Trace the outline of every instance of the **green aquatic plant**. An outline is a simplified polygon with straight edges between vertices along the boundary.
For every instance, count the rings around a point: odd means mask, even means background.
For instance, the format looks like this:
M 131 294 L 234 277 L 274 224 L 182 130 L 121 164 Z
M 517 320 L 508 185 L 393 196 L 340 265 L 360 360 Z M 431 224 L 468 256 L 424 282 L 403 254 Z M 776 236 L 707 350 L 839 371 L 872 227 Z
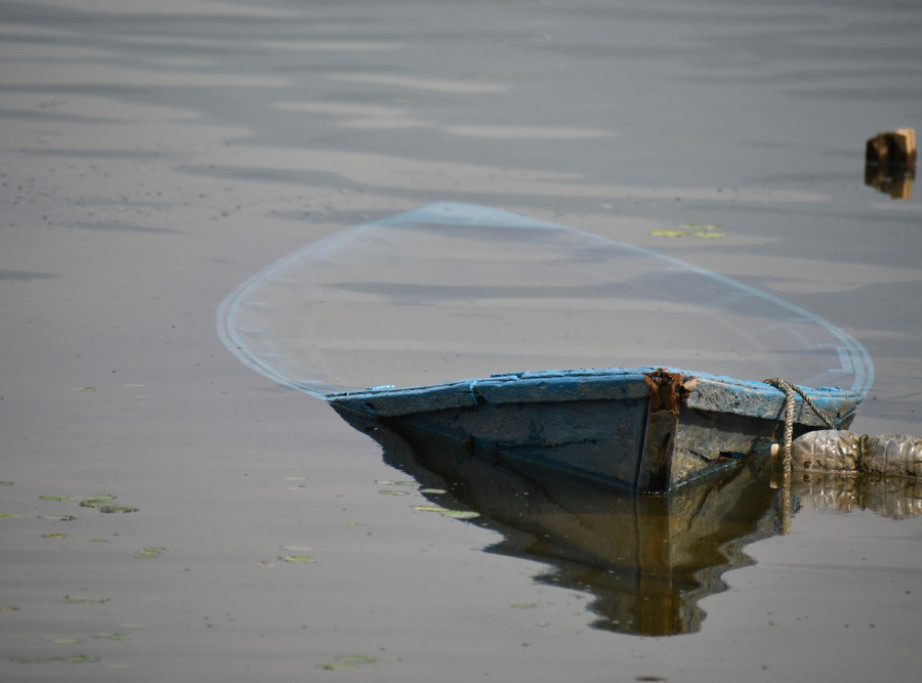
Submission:
M 343 655 L 336 657 L 334 663 L 326 663 L 318 665 L 318 668 L 326 670 L 335 670 L 354 669 L 361 665 L 373 663 L 379 660 L 373 656 L 351 654 L 349 655 Z
M 100 494 L 82 499 L 79 504 L 81 507 L 94 508 L 98 508 L 107 505 L 118 497 L 110 494 Z
M 111 504 L 118 497 L 110 494 L 102 494 L 84 498 L 79 504 L 81 507 L 94 508 L 98 510 L 102 513 L 110 514 L 115 513 L 128 513 L 137 512 L 138 508 Z
M 310 555 L 281 555 L 278 559 L 282 561 L 293 563 L 312 563 L 316 561 L 316 558 Z
M 137 552 L 134 557 L 138 559 L 156 559 L 160 557 L 162 553 L 168 549 L 164 547 L 145 547 Z
M 66 595 L 62 601 L 69 604 L 102 604 L 109 602 L 110 598 L 79 598 Z
M 77 663 L 93 663 L 101 661 L 100 657 L 94 655 L 76 654 L 77 655 L 52 656 L 40 657 L 18 656 L 10 656 L 10 661 L 18 663 L 41 663 L 54 662 Z
M 722 226 L 718 225 L 688 223 L 680 226 L 680 229 L 652 230 L 650 235 L 664 237 L 683 237 L 687 236 L 712 239 L 717 238 L 723 238 Z
M 472 519 L 480 516 L 480 513 L 472 511 L 455 510 L 433 505 L 416 505 L 412 507 L 418 511 L 437 512 L 447 517 L 458 519 Z

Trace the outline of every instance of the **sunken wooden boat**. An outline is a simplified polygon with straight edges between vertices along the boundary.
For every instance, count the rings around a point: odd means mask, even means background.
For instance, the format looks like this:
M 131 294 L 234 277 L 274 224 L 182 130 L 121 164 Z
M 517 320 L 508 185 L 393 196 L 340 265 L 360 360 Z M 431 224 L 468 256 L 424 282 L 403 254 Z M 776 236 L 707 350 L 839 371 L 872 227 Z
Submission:
M 782 439 L 786 401 L 794 401 L 794 436 L 813 428 L 846 428 L 873 381 L 873 365 L 859 341 L 819 316 L 754 287 L 651 250 L 516 213 L 458 202 L 440 202 L 328 235 L 268 266 L 232 292 L 219 308 L 218 332 L 228 349 L 244 363 L 282 385 L 327 400 L 342 416 L 375 420 L 405 434 L 444 438 L 510 462 L 528 462 L 645 492 L 667 492 L 761 450 Z M 843 387 L 803 389 L 803 398 L 758 381 L 738 381 L 732 377 L 779 377 L 804 387 Z M 608 368 L 616 357 L 620 368 L 552 371 L 545 368 Z M 674 369 L 701 368 L 713 375 Z
M 348 421 L 372 419 L 401 434 L 456 442 L 472 453 L 483 453 L 512 465 L 523 462 L 643 492 L 664 493 L 735 464 L 746 456 L 766 452 L 784 436 L 787 393 L 769 384 L 666 368 L 643 367 L 513 373 L 413 388 L 384 387 L 327 395 L 328 402 Z M 794 397 L 794 435 L 826 427 L 845 428 L 851 423 L 862 395 L 836 388 L 800 388 L 804 394 Z

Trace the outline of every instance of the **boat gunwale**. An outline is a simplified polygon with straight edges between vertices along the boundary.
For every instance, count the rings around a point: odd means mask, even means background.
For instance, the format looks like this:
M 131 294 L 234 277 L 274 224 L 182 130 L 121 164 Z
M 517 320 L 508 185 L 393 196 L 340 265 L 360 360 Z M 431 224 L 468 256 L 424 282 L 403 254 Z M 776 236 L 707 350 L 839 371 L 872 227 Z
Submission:
M 527 371 L 406 388 L 388 386 L 329 394 L 326 398 L 333 406 L 381 417 L 398 417 L 417 413 L 477 407 L 484 404 L 500 405 L 517 404 L 562 403 L 577 401 L 612 401 L 647 398 L 650 392 L 645 377 L 660 370 L 681 375 L 688 392 L 684 405 L 692 409 L 776 420 L 782 419 L 787 394 L 774 386 L 761 382 L 658 366 L 646 366 L 637 368 L 621 368 Z M 820 412 L 820 416 L 805 406 L 801 396 L 795 397 L 795 419 L 799 424 L 824 426 L 826 421 L 842 422 L 853 414 L 862 399 L 862 394 L 836 387 L 800 387 Z

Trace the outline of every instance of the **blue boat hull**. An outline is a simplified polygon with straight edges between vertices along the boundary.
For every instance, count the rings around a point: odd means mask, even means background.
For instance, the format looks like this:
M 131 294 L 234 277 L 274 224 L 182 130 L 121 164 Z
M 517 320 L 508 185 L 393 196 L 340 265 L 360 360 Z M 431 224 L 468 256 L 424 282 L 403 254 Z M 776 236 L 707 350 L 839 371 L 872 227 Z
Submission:
M 767 384 L 666 368 L 647 367 L 514 373 L 408 389 L 387 387 L 328 395 L 327 400 L 345 419 L 377 420 L 399 433 L 462 444 L 470 453 L 487 453 L 506 462 L 550 468 L 643 492 L 664 493 L 738 462 L 742 457 L 766 451 L 783 437 L 786 393 Z M 862 396 L 836 388 L 804 389 L 813 406 L 797 397 L 795 409 L 795 434 L 826 427 L 846 428 L 851 422 Z

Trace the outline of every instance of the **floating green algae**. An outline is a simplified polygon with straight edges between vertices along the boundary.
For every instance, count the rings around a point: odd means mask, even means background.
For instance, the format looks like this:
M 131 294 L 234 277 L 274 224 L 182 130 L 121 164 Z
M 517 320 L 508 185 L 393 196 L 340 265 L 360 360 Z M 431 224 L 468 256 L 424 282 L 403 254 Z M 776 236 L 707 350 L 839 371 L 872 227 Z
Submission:
M 111 504 L 118 497 L 110 494 L 102 494 L 84 498 L 79 504 L 81 507 L 94 508 L 98 510 L 102 513 L 110 514 L 115 513 L 128 513 L 137 512 L 139 508 Z
M 77 654 L 75 655 L 36 657 L 22 656 L 10 656 L 10 661 L 18 663 L 41 663 L 54 662 L 77 663 L 93 663 L 101 661 L 100 657 L 93 655 Z
M 104 639 L 120 641 L 124 641 L 133 639 L 132 635 L 121 633 L 113 633 L 101 632 L 97 633 L 91 634 L 91 637 L 97 639 Z
M 312 563 L 316 561 L 316 558 L 310 555 L 281 555 L 278 559 L 285 562 L 294 563 Z
M 649 233 L 654 236 L 667 237 L 682 237 L 689 236 L 699 238 L 707 238 L 711 239 L 724 237 L 721 225 L 687 223 L 682 225 L 679 229 L 654 230 Z
M 82 499 L 79 504 L 81 507 L 96 508 L 107 505 L 117 498 L 117 496 L 109 494 L 100 494 Z
M 472 519 L 480 516 L 480 513 L 472 511 L 455 510 L 446 508 L 439 506 L 416 505 L 412 507 L 418 511 L 438 512 L 444 516 L 457 519 Z
M 160 555 L 168 549 L 164 547 L 144 547 L 133 556 L 138 559 L 159 559 Z
M 66 595 L 62 601 L 69 604 L 103 604 L 109 602 L 110 598 L 80 598 Z
M 335 658 L 335 662 L 318 665 L 318 668 L 326 670 L 338 670 L 353 669 L 361 665 L 377 662 L 379 658 L 371 656 L 351 654 L 349 655 L 342 655 Z

